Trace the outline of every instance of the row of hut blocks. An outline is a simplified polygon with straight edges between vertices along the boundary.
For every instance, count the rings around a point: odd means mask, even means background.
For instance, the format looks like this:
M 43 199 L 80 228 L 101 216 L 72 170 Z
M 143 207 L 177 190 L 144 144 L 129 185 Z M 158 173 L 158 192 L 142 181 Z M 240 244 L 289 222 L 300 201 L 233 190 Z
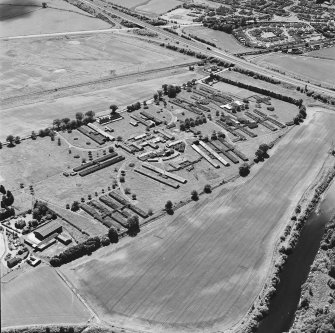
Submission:
M 155 172 L 156 173 L 167 177 L 176 181 L 180 183 L 185 184 L 187 183 L 187 180 L 184 178 L 174 174 L 165 170 L 154 166 L 148 163 L 143 163 L 142 166 L 143 167 L 150 170 Z
M 103 130 L 93 123 L 89 123 L 88 125 L 89 127 L 103 136 L 108 140 L 110 141 L 114 141 L 115 139 L 115 137 Z

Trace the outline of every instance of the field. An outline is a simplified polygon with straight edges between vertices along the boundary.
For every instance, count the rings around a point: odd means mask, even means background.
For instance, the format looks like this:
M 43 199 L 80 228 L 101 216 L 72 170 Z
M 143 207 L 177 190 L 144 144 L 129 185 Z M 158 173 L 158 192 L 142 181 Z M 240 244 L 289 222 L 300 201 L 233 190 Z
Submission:
M 101 34 L 78 36 L 60 36 L 53 38 L 26 39 L 1 41 L 1 50 L 0 57 L 3 67 L 0 87 L 4 96 L 9 97 L 47 89 L 52 89 L 72 84 L 90 81 L 122 74 L 164 67 L 184 63 L 194 59 L 169 50 L 162 51 L 162 48 L 139 40 L 134 37 L 121 36 L 108 33 L 99 33 Z
M 81 302 L 64 283 L 53 269 L 45 266 L 40 267 L 23 273 L 8 282 L 1 281 L 1 324 L 2 328 L 11 326 L 47 324 L 72 324 L 85 322 L 92 316 Z
M 255 59 L 254 58 L 254 62 L 261 65 L 266 66 L 277 69 L 288 74 L 303 78 L 312 82 L 317 82 L 331 86 L 335 86 L 335 80 L 333 74 L 335 70 L 335 61 L 328 59 L 316 59 L 311 57 L 288 55 L 276 54 L 264 55 L 266 56 Z
M 251 51 L 254 49 L 243 46 L 233 36 L 226 33 L 222 31 L 214 30 L 205 27 L 199 26 L 195 26 L 193 27 L 187 27 L 182 30 L 188 34 L 192 34 L 211 42 L 215 43 L 217 47 L 221 48 L 223 50 L 232 53 L 241 53 Z
M 318 58 L 330 59 L 334 61 L 335 61 L 335 47 L 332 47 L 328 48 L 324 48 L 320 50 L 317 50 L 306 53 L 305 56 L 308 56 Z
M 271 158 L 242 186 L 237 186 L 228 192 L 224 189 L 186 208 L 138 237 L 114 249 L 110 248 L 102 250 L 88 258 L 81 259 L 62 268 L 67 276 L 96 309 L 108 320 L 121 323 L 127 328 L 138 324 L 148 328 L 156 323 L 161 331 L 165 329 L 172 332 L 186 330 L 193 332 L 207 328 L 224 329 L 230 327 L 242 318 L 263 286 L 269 267 L 274 246 L 298 200 L 317 174 L 322 165 L 330 144 L 335 138 L 335 115 L 325 112 L 312 114 L 308 124 L 295 128 L 286 135 L 275 150 L 270 152 Z
M 128 105 L 137 101 L 151 98 L 156 90 L 160 88 L 163 83 L 174 84 L 180 84 L 188 81 L 194 78 L 199 78 L 199 74 L 183 69 L 162 73 L 154 73 L 150 75 L 141 76 L 137 77 L 135 82 L 131 83 L 129 79 L 118 81 L 112 84 L 112 88 L 103 87 L 97 91 L 91 91 L 91 87 L 86 88 L 87 93 L 77 94 L 73 93 L 71 96 L 48 100 L 41 102 L 28 105 L 9 108 L 1 110 L 0 139 L 3 140 L 10 134 L 23 136 L 31 133 L 32 130 L 38 130 L 46 127 L 52 124 L 53 119 L 67 117 L 74 119 L 76 112 L 86 112 L 90 110 L 95 110 L 96 114 L 100 112 L 106 113 L 109 107 L 113 103 L 122 106 Z
M 33 0 L 23 2 L 19 0 L 0 0 L 1 9 L 0 18 L 0 37 L 8 37 L 26 35 L 65 32 L 107 29 L 111 27 L 111 25 L 101 20 L 95 18 L 86 12 L 61 0 L 54 0 L 48 1 L 48 8 L 42 10 L 41 2 Z
M 178 0 L 168 0 L 170 1 L 162 0 L 109 0 L 110 3 L 113 3 L 140 12 L 159 15 L 164 13 L 176 7 L 177 6 L 182 4 L 182 2 Z

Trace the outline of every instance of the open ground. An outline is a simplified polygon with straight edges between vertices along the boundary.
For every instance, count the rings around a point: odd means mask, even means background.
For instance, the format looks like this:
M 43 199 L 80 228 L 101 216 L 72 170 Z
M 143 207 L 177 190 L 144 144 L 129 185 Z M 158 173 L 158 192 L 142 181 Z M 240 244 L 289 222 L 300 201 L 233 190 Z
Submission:
M 183 28 L 184 33 L 195 35 L 206 40 L 216 44 L 217 47 L 225 51 L 232 53 L 239 53 L 251 51 L 254 49 L 243 46 L 233 36 L 222 31 L 214 30 L 201 26 L 195 26 L 193 27 L 189 27 Z
M 45 266 L 40 267 L 23 273 L 8 281 L 4 276 L 1 283 L 1 324 L 2 328 L 13 326 L 21 326 L 51 324 L 75 324 L 87 322 L 92 316 L 84 305 L 57 274 L 55 270 Z M 48 294 L 46 296 L 46 289 Z
M 310 57 L 292 55 L 276 54 L 265 55 L 265 56 L 257 58 L 253 61 L 259 64 L 280 70 L 281 72 L 285 72 L 312 82 L 317 82 L 332 86 L 335 86 L 334 71 L 335 73 L 335 61 L 328 59 L 317 59 Z
M 4 0 L 0 0 L 1 11 L 0 26 L 0 37 L 6 37 L 48 33 L 65 32 L 91 30 L 102 29 L 106 29 L 111 27 L 111 25 L 101 20 L 95 18 L 86 12 L 61 0 L 53 0 L 47 1 L 49 7 L 42 10 L 41 2 L 36 1 Z
M 170 1 L 162 0 L 109 0 L 109 2 L 126 7 L 133 10 L 146 13 L 158 15 L 162 14 L 176 7 L 177 6 L 182 4 L 182 2 L 178 0 L 168 0 Z
M 100 33 L 102 34 L 74 36 L 57 36 L 53 38 L 39 38 L 1 41 L 1 47 L 0 60 L 3 67 L 0 86 L 3 96 L 9 97 L 49 89 L 57 88 L 76 83 L 91 81 L 103 78 L 113 77 L 117 75 L 153 69 L 186 63 L 194 60 L 193 58 L 168 50 L 163 51 L 161 47 L 140 40 L 134 37 L 108 33 Z
M 318 58 L 330 59 L 335 61 L 335 47 L 328 47 L 330 48 L 326 48 L 319 50 L 312 51 L 305 54 L 305 56 L 309 56 L 313 57 Z
M 139 100 L 151 98 L 156 90 L 161 88 L 162 83 L 173 84 L 180 84 L 185 82 L 194 78 L 200 78 L 199 74 L 183 69 L 161 73 L 137 77 L 135 82 L 126 79 L 119 82 L 112 82 L 112 87 L 108 89 L 102 86 L 101 90 L 91 91 L 90 87 L 86 88 L 87 93 L 79 94 L 74 92 L 71 96 L 54 99 L 23 106 L 4 108 L 0 111 L 1 116 L 0 139 L 3 140 L 10 134 L 23 136 L 30 134 L 32 130 L 38 130 L 52 125 L 53 119 L 67 117 L 74 119 L 76 112 L 86 112 L 93 109 L 96 113 L 106 113 L 110 105 L 114 103 L 120 106 L 128 105 Z
M 274 246 L 297 202 L 319 172 L 335 134 L 333 130 L 335 126 L 335 115 L 326 112 L 311 114 L 307 124 L 292 129 L 282 140 L 275 150 L 270 152 L 271 157 L 247 183 L 242 186 L 238 186 L 229 192 L 225 189 L 178 212 L 163 224 L 159 224 L 150 231 L 131 241 L 120 245 L 117 250 L 109 248 L 65 266 L 61 269 L 98 311 L 102 317 L 110 321 L 122 323 L 125 327 L 141 325 L 156 332 L 166 330 L 172 332 L 185 330 L 194 331 L 208 328 L 225 329 L 237 323 L 246 313 L 263 286 L 270 266 Z

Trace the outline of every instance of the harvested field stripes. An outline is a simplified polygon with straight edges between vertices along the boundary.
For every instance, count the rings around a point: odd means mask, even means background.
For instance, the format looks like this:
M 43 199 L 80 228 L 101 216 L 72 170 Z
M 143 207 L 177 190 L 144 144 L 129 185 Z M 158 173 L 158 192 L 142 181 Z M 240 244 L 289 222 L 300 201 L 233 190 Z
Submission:
M 230 165 L 229 162 L 228 162 L 224 159 L 216 152 L 205 143 L 204 142 L 200 140 L 199 143 L 203 148 L 204 148 L 212 155 L 221 163 L 225 166 L 229 166 Z
M 136 169 L 133 170 L 138 173 L 154 180 L 168 186 L 173 188 L 176 189 L 180 187 L 180 185 L 163 179 L 154 175 L 146 173 L 144 170 Z
M 106 141 L 105 137 L 99 133 L 89 127 L 85 125 L 78 128 L 77 129 L 77 130 L 91 139 L 96 142 L 100 145 L 104 144 Z
M 102 162 L 117 156 L 118 154 L 115 152 L 108 154 L 99 158 L 95 159 L 94 160 L 87 163 L 81 165 L 77 167 L 73 168 L 73 171 L 78 172 L 96 164 L 100 162 Z
M 106 161 L 96 166 L 94 166 L 88 169 L 86 169 L 83 171 L 79 172 L 79 175 L 83 177 L 97 171 L 112 165 L 121 161 L 125 159 L 125 157 L 120 155 Z
M 207 160 L 210 164 L 216 168 L 220 168 L 220 165 L 218 164 L 204 152 L 197 146 L 194 144 L 191 145 L 191 146 L 196 152 Z

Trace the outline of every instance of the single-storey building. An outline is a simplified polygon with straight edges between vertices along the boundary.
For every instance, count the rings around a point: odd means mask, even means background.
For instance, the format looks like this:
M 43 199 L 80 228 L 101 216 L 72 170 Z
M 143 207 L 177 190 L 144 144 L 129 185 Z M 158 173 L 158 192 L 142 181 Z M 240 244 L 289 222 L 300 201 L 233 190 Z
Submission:
M 45 239 L 53 234 L 57 233 L 58 234 L 62 232 L 62 227 L 58 222 L 52 221 L 35 230 L 34 233 L 35 237 L 40 240 L 44 240 Z

